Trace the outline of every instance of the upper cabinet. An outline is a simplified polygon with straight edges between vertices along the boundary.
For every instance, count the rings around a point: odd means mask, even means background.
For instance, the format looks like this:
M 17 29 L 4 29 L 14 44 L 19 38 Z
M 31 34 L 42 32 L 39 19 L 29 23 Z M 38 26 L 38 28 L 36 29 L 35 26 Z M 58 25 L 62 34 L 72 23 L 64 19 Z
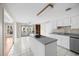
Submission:
M 62 19 L 57 19 L 56 23 L 58 27 L 59 26 L 63 26 L 63 22 Z
M 57 26 L 70 26 L 70 17 L 63 17 L 65 18 L 58 19 L 57 22 Z
M 75 16 L 72 16 L 71 19 L 71 28 L 74 29 L 78 29 L 79 27 L 79 15 Z
M 66 26 L 70 26 L 70 17 L 68 16 L 69 17 L 65 17 L 63 20 L 63 25 Z

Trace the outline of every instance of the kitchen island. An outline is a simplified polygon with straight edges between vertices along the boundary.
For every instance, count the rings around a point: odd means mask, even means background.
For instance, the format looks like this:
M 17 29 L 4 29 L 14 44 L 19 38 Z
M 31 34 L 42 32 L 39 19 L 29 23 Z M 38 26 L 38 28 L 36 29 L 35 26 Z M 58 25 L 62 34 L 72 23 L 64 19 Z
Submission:
M 16 38 L 15 42 L 11 50 L 10 51 L 9 55 L 12 56 L 20 56 L 20 55 L 24 56 L 25 53 L 25 56 L 32 56 L 30 55 L 35 56 L 56 56 L 57 54 L 57 39 L 50 38 L 45 36 L 41 36 L 40 38 L 36 38 L 33 36 L 28 36 L 26 37 Z M 18 45 L 19 45 L 19 46 L 18 47 Z
M 50 38 L 45 36 L 41 36 L 40 38 L 30 37 L 29 41 L 30 39 L 29 43 L 30 42 L 31 49 L 35 56 L 56 56 L 57 54 L 57 39 Z

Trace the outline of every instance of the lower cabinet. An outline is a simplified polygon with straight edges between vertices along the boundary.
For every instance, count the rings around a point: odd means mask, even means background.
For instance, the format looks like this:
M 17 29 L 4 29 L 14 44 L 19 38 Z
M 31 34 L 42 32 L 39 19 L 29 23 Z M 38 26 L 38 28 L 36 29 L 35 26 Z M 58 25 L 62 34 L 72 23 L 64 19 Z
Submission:
M 58 43 L 59 44 L 63 47 L 69 49 L 70 49 L 70 37 L 66 36 L 63 36 L 61 39 L 61 43 L 62 44 Z
M 57 39 L 57 45 L 61 46 L 65 48 L 70 49 L 70 36 L 61 35 L 57 34 L 48 34 L 50 35 L 46 35 L 46 36 Z

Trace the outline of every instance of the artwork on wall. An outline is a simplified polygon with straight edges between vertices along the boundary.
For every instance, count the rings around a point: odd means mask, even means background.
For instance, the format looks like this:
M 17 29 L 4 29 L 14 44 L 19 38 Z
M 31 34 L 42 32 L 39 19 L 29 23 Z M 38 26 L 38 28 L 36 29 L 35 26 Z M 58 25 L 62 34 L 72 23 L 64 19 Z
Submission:
M 7 34 L 12 35 L 13 33 L 13 27 L 11 25 L 7 25 Z
M 34 29 L 33 25 L 21 25 L 21 36 L 28 36 L 32 33 L 33 34 L 34 33 Z
M 21 28 L 21 36 L 26 36 L 27 34 L 26 28 L 28 28 L 24 25 L 22 25 Z

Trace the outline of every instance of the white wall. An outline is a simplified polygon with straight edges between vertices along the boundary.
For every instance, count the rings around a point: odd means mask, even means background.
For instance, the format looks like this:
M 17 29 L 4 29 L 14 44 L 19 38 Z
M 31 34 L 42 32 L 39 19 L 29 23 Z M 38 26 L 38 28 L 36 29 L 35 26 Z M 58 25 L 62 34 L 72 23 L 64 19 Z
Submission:
M 2 27 L 3 21 L 2 23 L 3 18 L 2 20 L 3 16 L 2 18 L 3 15 L 2 10 L 3 12 L 2 7 L 0 3 L 0 55 L 3 55 L 3 48 L 2 50 L 3 46 L 3 38 L 2 34 L 3 30 L 2 32 Z
M 54 19 L 53 21 L 51 21 L 47 23 L 46 24 L 46 34 L 51 33 L 52 33 L 55 28 L 56 30 L 56 23 Z

